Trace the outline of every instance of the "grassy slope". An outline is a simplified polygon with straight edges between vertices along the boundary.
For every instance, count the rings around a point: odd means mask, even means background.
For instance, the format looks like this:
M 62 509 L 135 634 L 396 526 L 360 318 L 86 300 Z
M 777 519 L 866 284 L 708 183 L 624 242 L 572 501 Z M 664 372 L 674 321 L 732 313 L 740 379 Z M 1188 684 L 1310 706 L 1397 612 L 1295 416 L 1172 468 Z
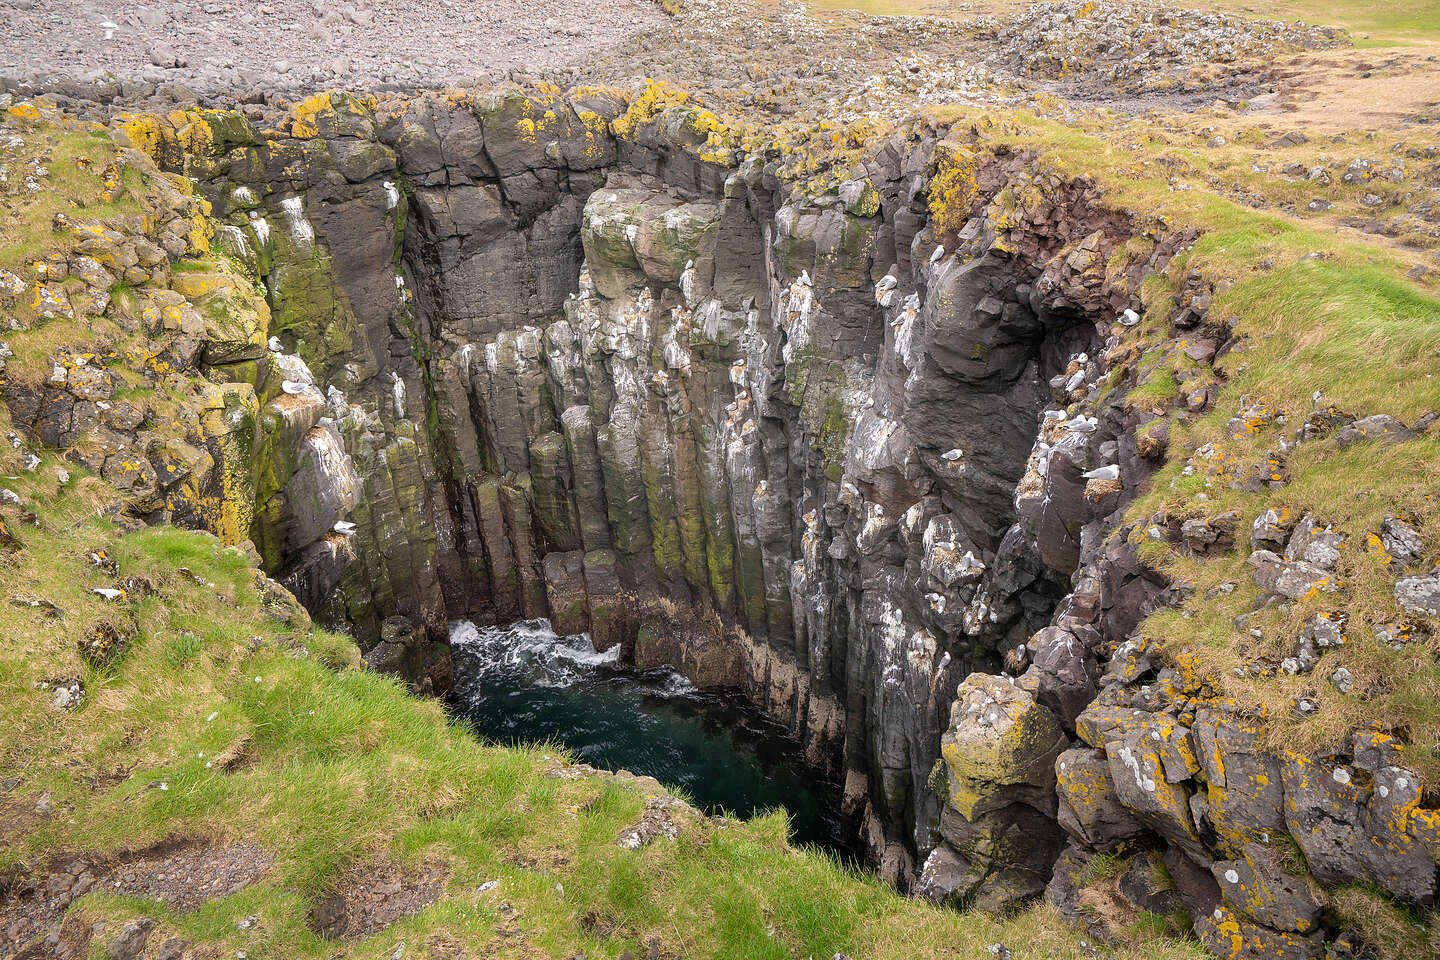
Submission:
M 644 797 L 629 786 L 548 778 L 546 749 L 483 746 L 445 717 L 439 703 L 411 698 L 392 680 L 357 669 L 350 639 L 322 631 L 296 632 L 266 613 L 244 554 L 202 534 L 157 527 L 121 536 L 93 510 L 105 487 L 89 477 L 58 487 L 53 459 L 15 488 L 42 516 L 43 532 L 24 528 L 26 551 L 3 569 L 7 596 L 45 597 L 66 611 L 59 623 L 30 607 L 0 605 L 1 777 L 24 778 L 9 804 L 30 805 L 47 792 L 58 814 L 0 853 L 0 867 L 63 850 L 132 848 L 173 835 L 254 840 L 277 855 L 266 881 L 184 916 L 154 904 L 96 894 L 81 902 L 87 917 L 121 919 L 143 912 L 161 919 L 169 932 L 263 957 L 372 956 L 440 932 L 485 956 L 614 956 L 653 937 L 690 957 L 970 956 L 985 942 L 1005 941 L 1021 956 L 1081 957 L 1075 935 L 1051 912 L 1039 908 L 1005 923 L 925 907 L 814 852 L 789 848 L 780 814 L 728 825 L 693 823 L 680 838 L 629 852 L 613 842 L 621 829 L 639 819 Z M 446 898 L 375 937 L 338 947 L 311 935 L 303 920 L 310 905 L 347 867 L 382 859 L 405 864 L 440 857 L 452 866 Z M 93 623 L 134 620 L 137 637 L 114 666 L 84 667 L 74 643 Z M 83 557 L 107 545 L 124 575 L 151 578 L 157 592 L 134 601 L 106 601 L 88 591 L 113 581 Z M 56 712 L 36 682 L 75 674 L 85 676 L 87 698 L 76 713 Z M 1187 945 L 1151 938 L 1135 954 L 1162 958 L 1194 955 Z M 227 773 L 206 765 L 220 755 L 240 758 Z M 503 881 L 495 893 L 481 896 L 474 888 L 490 878 Z M 260 916 L 260 933 L 238 931 L 236 922 Z M 519 908 L 514 919 L 497 911 L 502 899 Z M 519 927 L 510 940 L 496 934 L 504 925 Z M 183 566 L 208 583 L 176 573 Z

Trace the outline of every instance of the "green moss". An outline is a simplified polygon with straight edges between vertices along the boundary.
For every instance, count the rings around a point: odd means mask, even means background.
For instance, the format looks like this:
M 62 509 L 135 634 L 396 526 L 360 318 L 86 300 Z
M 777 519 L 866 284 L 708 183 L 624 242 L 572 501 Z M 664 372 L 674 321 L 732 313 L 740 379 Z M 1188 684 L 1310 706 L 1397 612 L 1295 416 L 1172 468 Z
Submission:
M 824 476 L 833 483 L 842 480 L 845 448 L 849 433 L 849 421 L 842 401 L 838 393 L 831 397 L 828 407 L 828 413 L 820 436 L 819 447 L 822 457 Z

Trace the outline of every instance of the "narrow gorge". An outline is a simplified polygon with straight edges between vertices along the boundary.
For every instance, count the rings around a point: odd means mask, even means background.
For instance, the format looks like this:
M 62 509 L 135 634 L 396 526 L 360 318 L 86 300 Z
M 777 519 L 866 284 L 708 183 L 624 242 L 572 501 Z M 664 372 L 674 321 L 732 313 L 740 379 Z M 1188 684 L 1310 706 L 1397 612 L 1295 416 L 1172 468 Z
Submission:
M 0 388 L 14 449 L 63 451 L 75 467 L 117 487 L 116 523 L 204 529 L 253 556 L 265 606 L 287 631 L 319 626 L 350 635 L 370 670 L 395 675 L 411 692 L 446 699 L 457 685 L 451 633 L 542 620 L 638 671 L 663 668 L 770 719 L 795 744 L 798 764 L 834 797 L 844 835 L 864 866 L 893 888 L 944 906 L 1007 915 L 1042 899 L 1093 932 L 1115 913 L 1192 932 L 1218 956 L 1347 959 L 1369 954 L 1338 890 L 1428 919 L 1440 885 L 1440 799 L 1426 777 L 1435 768 L 1425 712 L 1364 726 L 1338 696 L 1416 703 L 1434 671 L 1440 516 L 1414 466 L 1434 454 L 1437 401 L 1416 388 L 1436 345 L 1413 326 L 1405 402 L 1358 410 L 1310 392 L 1298 350 L 1278 361 L 1266 353 L 1280 325 L 1240 293 L 1275 269 L 1341 289 L 1333 256 L 1297 253 L 1307 240 L 1252 225 L 1209 229 L 1158 212 L 1059 155 L 1072 145 L 1034 119 L 1032 128 L 987 111 L 927 114 L 894 125 L 729 126 L 677 86 L 650 79 L 627 90 L 529 80 L 463 91 L 246 95 L 240 102 L 164 112 L 103 95 L 117 181 L 146 184 L 141 212 L 109 223 L 58 212 L 53 225 L 77 238 L 39 277 L 35 324 L 100 315 L 122 332 L 110 344 L 49 344 L 0 360 Z M 1264 365 L 1297 364 L 1282 397 L 1243 389 Z M 1326 462 L 1374 471 L 1368 495 L 1325 479 Z M 1280 678 L 1270 699 L 1247 700 L 1249 684 Z
M 1124 242 L 1124 221 L 1088 206 L 1085 186 L 1039 175 L 1020 158 L 955 172 L 988 194 L 1047 196 L 1040 209 L 1017 212 L 1001 234 L 978 218 L 937 236 L 921 186 L 936 149 L 934 134 L 891 141 L 827 202 L 793 196 L 758 159 L 733 169 L 695 155 L 705 140 L 689 110 L 651 120 L 649 136 L 621 145 L 605 132 L 627 104 L 599 95 L 574 102 L 504 92 L 457 103 L 422 97 L 373 122 L 364 103 L 337 95 L 315 119 L 315 135 L 261 148 L 240 141 L 184 166 L 228 225 L 217 240 L 262 275 L 274 308 L 273 345 L 306 361 L 317 388 L 270 402 L 295 431 L 335 430 L 359 479 L 355 495 L 338 457 L 303 460 L 257 510 L 257 544 L 273 572 L 323 619 L 353 627 L 373 666 L 403 672 L 419 689 L 443 692 L 451 682 L 445 643 L 450 620 L 496 623 L 546 616 L 560 634 L 590 632 L 601 651 L 617 643 L 638 667 L 673 665 L 696 685 L 732 687 L 794 732 L 815 768 L 844 777 L 847 807 L 886 875 L 908 883 L 932 845 L 940 802 L 929 788 L 955 685 L 973 671 L 1025 670 L 1024 641 L 1051 619 L 1079 569 L 1082 526 L 1116 513 L 1126 500 L 1122 482 L 1088 483 L 1084 472 L 1123 462 L 1133 491 L 1148 471 L 1122 423 L 1053 412 L 1089 395 L 1104 370 L 1103 339 L 1153 261 L 1107 281 L 1106 253 Z M 1122 640 L 1148 602 L 1127 570 L 1093 606 L 1085 650 Z M 1052 477 L 1040 444 L 1066 437 Z M 329 532 L 344 512 L 354 533 Z
M 273 309 L 271 355 L 243 358 L 244 376 L 304 360 L 315 386 L 280 391 L 264 410 L 317 452 L 272 468 L 273 492 L 256 500 L 255 540 L 273 573 L 322 619 L 352 629 L 373 667 L 403 674 L 417 690 L 443 693 L 452 682 L 447 625 L 548 618 L 560 634 L 585 632 L 638 667 L 672 666 L 698 686 L 730 688 L 792 731 L 813 768 L 843 783 L 844 815 L 882 877 L 940 898 L 1004 909 L 1042 893 L 1067 839 L 1101 851 L 1143 835 L 1163 838 L 1181 874 L 1244 856 L 1249 832 L 1287 829 L 1280 783 L 1309 788 L 1313 761 L 1266 753 L 1253 725 L 1205 693 L 1204 678 L 1150 659 L 1136 625 L 1181 594 L 1138 560 L 1125 510 L 1166 455 L 1167 418 L 1125 400 L 1138 350 L 1120 338 L 1141 319 L 1140 289 L 1195 237 L 1153 229 L 1106 207 L 1087 177 L 1070 177 L 1017 150 L 981 151 L 964 131 L 919 127 L 874 146 L 828 190 L 780 179 L 781 159 L 755 155 L 732 167 L 710 151 L 705 115 L 654 83 L 632 103 L 603 92 L 364 99 L 332 93 L 300 108 L 287 137 L 261 139 L 237 113 L 179 117 L 146 132 L 163 152 L 198 137 L 209 149 L 170 157 L 212 203 L 221 247 L 261 276 Z M 1226 321 L 1207 315 L 1208 282 L 1193 274 L 1162 321 L 1192 358 L 1206 362 L 1234 345 Z M 1353 874 L 1425 898 L 1434 896 L 1435 865 L 1419 834 Z M 1221 381 L 1202 367 L 1179 391 L 1191 412 L 1203 411 Z M 1204 552 L 1212 541 L 1205 523 L 1170 534 Z M 1220 891 L 1194 879 L 1206 921 Z M 1255 786 L 1229 785 L 1224 772 L 1254 767 Z

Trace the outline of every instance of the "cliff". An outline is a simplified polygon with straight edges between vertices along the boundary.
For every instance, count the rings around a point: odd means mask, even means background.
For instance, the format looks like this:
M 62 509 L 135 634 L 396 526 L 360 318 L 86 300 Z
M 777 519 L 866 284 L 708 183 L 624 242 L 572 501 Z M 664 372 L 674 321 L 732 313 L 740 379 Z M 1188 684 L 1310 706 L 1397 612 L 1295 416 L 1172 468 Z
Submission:
M 308 618 L 355 637 L 369 665 L 432 694 L 448 689 L 447 623 L 546 617 L 643 667 L 670 664 L 699 685 L 733 690 L 790 728 L 811 765 L 843 784 L 846 811 L 879 878 L 935 901 L 1003 913 L 1042 896 L 1107 939 L 1152 916 L 1222 956 L 1355 956 L 1418 917 L 1422 933 L 1385 941 L 1433 949 L 1440 816 L 1433 790 L 1439 522 L 1425 474 L 1434 461 L 1440 305 L 1404 274 L 1404 256 L 1212 199 L 1185 205 L 1157 195 L 1169 174 L 1135 174 L 1110 162 L 1108 141 L 1030 114 L 950 109 L 887 124 L 744 125 L 653 79 L 630 88 L 524 83 L 482 90 L 271 97 L 229 107 L 124 113 L 108 105 L 106 134 L 18 101 L 5 122 L 50 151 L 50 169 L 90 171 L 109 206 L 35 213 L 37 245 L 16 257 L 3 383 L 17 471 L 74 470 L 121 524 L 173 524 L 249 543 L 290 630 Z M 0 506 L 15 552 L 24 557 L 30 492 Z M 25 630 L 48 615 L 37 593 Z

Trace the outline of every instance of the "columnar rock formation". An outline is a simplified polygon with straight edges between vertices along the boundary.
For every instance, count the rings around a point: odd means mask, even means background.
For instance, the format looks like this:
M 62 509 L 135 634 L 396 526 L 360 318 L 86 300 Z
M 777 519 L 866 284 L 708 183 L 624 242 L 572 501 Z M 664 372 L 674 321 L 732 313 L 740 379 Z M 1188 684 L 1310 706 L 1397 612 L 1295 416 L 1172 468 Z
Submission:
M 638 664 L 671 662 L 700 683 L 733 685 L 801 736 L 812 763 L 844 776 L 853 811 L 890 876 L 908 878 L 939 810 L 927 787 L 955 682 L 1011 649 L 1047 620 L 1075 562 L 1074 517 L 1038 512 L 1059 534 L 1037 539 L 1022 528 L 1014 497 L 1056 376 L 1094 378 L 1097 328 L 1132 296 L 1104 282 L 1105 253 L 1121 226 L 1086 208 L 1086 184 L 1041 179 L 1019 159 L 972 172 L 1019 199 L 1005 224 L 963 216 L 942 235 L 928 221 L 924 184 L 935 138 L 896 138 L 829 197 L 807 200 L 758 156 L 735 167 L 699 158 L 704 136 L 687 110 L 652 118 L 625 140 L 609 132 L 627 102 L 602 91 L 568 100 L 503 91 L 472 98 L 427 97 L 374 105 L 337 94 L 300 112 L 287 138 L 261 138 L 236 115 L 188 118 L 210 130 L 208 155 L 173 154 L 211 200 L 233 251 L 263 276 L 276 312 L 271 331 L 317 369 L 364 487 L 354 514 L 357 559 L 341 572 L 336 553 L 294 548 L 263 508 L 256 523 L 263 554 L 305 600 L 374 643 L 386 616 L 405 616 L 439 640 L 449 619 L 551 616 L 560 630 L 591 629 L 600 644 L 624 643 Z M 393 663 L 395 636 L 414 636 L 397 624 L 378 656 Z M 160 152 L 194 133 L 160 129 Z M 1047 192 L 1039 210 L 1019 208 Z

